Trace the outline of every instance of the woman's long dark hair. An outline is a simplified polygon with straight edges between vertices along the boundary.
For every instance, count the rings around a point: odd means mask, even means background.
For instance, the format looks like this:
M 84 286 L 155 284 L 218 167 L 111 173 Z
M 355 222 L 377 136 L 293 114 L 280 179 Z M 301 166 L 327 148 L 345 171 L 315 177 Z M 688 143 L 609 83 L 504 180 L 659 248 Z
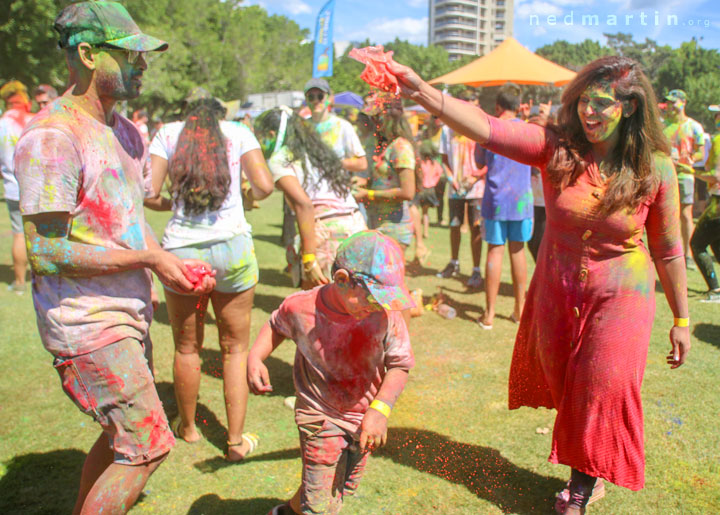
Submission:
M 616 99 L 623 102 L 623 111 L 630 109 L 632 100 L 636 102 L 636 110 L 628 117 L 623 116 L 617 129 L 619 133 L 618 143 L 608 157 L 605 170 L 609 178 L 608 187 L 601 202 L 601 213 L 608 215 L 623 208 L 634 209 L 653 192 L 658 182 L 658 176 L 655 171 L 653 153 L 658 152 L 669 154 L 669 146 L 663 134 L 655 95 L 647 78 L 636 61 L 625 57 L 610 56 L 598 59 L 585 66 L 565 89 L 562 96 L 562 107 L 559 112 L 557 123 L 550 126 L 560 137 L 560 143 L 547 168 L 550 181 L 561 189 L 574 182 L 582 173 L 586 165 L 585 157 L 591 152 L 591 145 L 586 137 L 577 112 L 579 99 L 587 87 L 602 80 L 610 80 L 615 88 Z
M 221 131 L 219 121 L 225 114 L 225 109 L 217 100 L 210 98 L 200 100 L 188 107 L 189 113 L 179 137 L 174 154 L 169 164 L 169 175 L 171 182 L 169 190 L 174 201 L 182 200 L 185 212 L 190 215 L 196 215 L 219 209 L 229 193 L 231 180 L 224 136 Z
M 335 153 L 321 138 L 315 127 L 295 113 L 288 115 L 286 132 L 283 145 L 288 147 L 290 162 L 299 161 L 303 169 L 304 177 L 302 187 L 307 190 L 309 173 L 306 163 L 308 159 L 310 164 L 318 171 L 322 180 L 327 182 L 334 193 L 343 199 L 350 193 L 351 183 L 350 173 L 343 168 L 341 161 Z M 279 107 L 263 112 L 255 121 L 254 126 L 257 134 L 267 134 L 271 131 L 278 133 L 283 111 Z

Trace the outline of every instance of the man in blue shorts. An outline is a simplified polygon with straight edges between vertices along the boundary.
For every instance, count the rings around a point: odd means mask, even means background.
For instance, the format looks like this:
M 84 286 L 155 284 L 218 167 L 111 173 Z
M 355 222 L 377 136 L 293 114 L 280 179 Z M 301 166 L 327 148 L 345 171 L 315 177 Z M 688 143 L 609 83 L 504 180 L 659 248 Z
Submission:
M 515 303 L 511 319 L 516 322 L 520 319 L 523 307 L 527 278 L 526 260 L 524 250 L 524 243 L 530 240 L 532 234 L 533 212 L 533 199 L 531 187 L 531 170 L 529 166 L 521 164 L 506 157 L 498 155 L 476 146 L 476 161 L 480 167 L 487 166 L 486 186 L 482 204 L 482 216 L 484 220 L 484 238 L 488 245 L 488 252 L 486 262 L 486 311 L 477 323 L 484 329 L 492 329 L 495 312 L 495 306 L 500 284 L 502 258 L 506 241 L 509 247 Z M 496 116 L 519 123 L 525 123 L 515 116 L 520 103 L 518 86 L 509 86 L 502 89 L 496 99 Z

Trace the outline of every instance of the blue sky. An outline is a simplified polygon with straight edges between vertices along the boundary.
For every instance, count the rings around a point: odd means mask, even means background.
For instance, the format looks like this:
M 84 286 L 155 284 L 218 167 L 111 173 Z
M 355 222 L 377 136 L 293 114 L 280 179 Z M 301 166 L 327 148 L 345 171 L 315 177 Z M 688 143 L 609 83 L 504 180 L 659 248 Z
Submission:
M 575 42 L 590 38 L 604 43 L 603 33 L 630 32 L 636 41 L 643 41 L 646 37 L 675 47 L 695 36 L 703 47 L 720 49 L 720 12 L 718 0 L 515 0 L 514 37 L 531 50 L 559 39 Z M 428 0 L 336 0 L 335 41 L 358 40 L 369 39 L 378 43 L 392 41 L 396 36 L 418 44 L 427 44 Z M 287 16 L 314 33 L 314 22 L 318 12 L 327 0 L 250 0 L 249 3 L 261 5 L 270 13 Z M 597 16 L 597 25 L 592 25 L 587 17 L 584 25 L 582 16 Z

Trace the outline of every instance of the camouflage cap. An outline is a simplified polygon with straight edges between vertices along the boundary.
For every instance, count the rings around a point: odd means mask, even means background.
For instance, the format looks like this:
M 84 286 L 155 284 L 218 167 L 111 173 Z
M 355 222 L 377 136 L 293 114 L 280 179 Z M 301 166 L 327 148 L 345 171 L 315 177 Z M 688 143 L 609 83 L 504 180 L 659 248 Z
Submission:
M 91 45 L 107 45 L 123 49 L 143 52 L 152 51 L 164 51 L 169 47 L 166 42 L 143 33 L 134 21 L 124 6 L 117 2 L 101 1 L 89 1 L 71 4 L 63 9 L 55 20 L 54 27 L 60 36 L 59 44 L 61 48 L 74 47 L 81 43 L 87 43 Z

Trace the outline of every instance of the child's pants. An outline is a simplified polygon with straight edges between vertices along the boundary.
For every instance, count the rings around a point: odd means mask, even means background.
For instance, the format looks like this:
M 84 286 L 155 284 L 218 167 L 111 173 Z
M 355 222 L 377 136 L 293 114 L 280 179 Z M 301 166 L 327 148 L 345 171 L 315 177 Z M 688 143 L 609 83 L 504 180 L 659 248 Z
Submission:
M 340 512 L 344 496 L 354 494 L 361 478 L 369 453 L 360 452 L 359 445 L 348 432 L 329 421 L 320 423 L 308 424 L 299 426 L 300 442 L 303 464 L 300 502 L 302 514 L 336 514 Z

